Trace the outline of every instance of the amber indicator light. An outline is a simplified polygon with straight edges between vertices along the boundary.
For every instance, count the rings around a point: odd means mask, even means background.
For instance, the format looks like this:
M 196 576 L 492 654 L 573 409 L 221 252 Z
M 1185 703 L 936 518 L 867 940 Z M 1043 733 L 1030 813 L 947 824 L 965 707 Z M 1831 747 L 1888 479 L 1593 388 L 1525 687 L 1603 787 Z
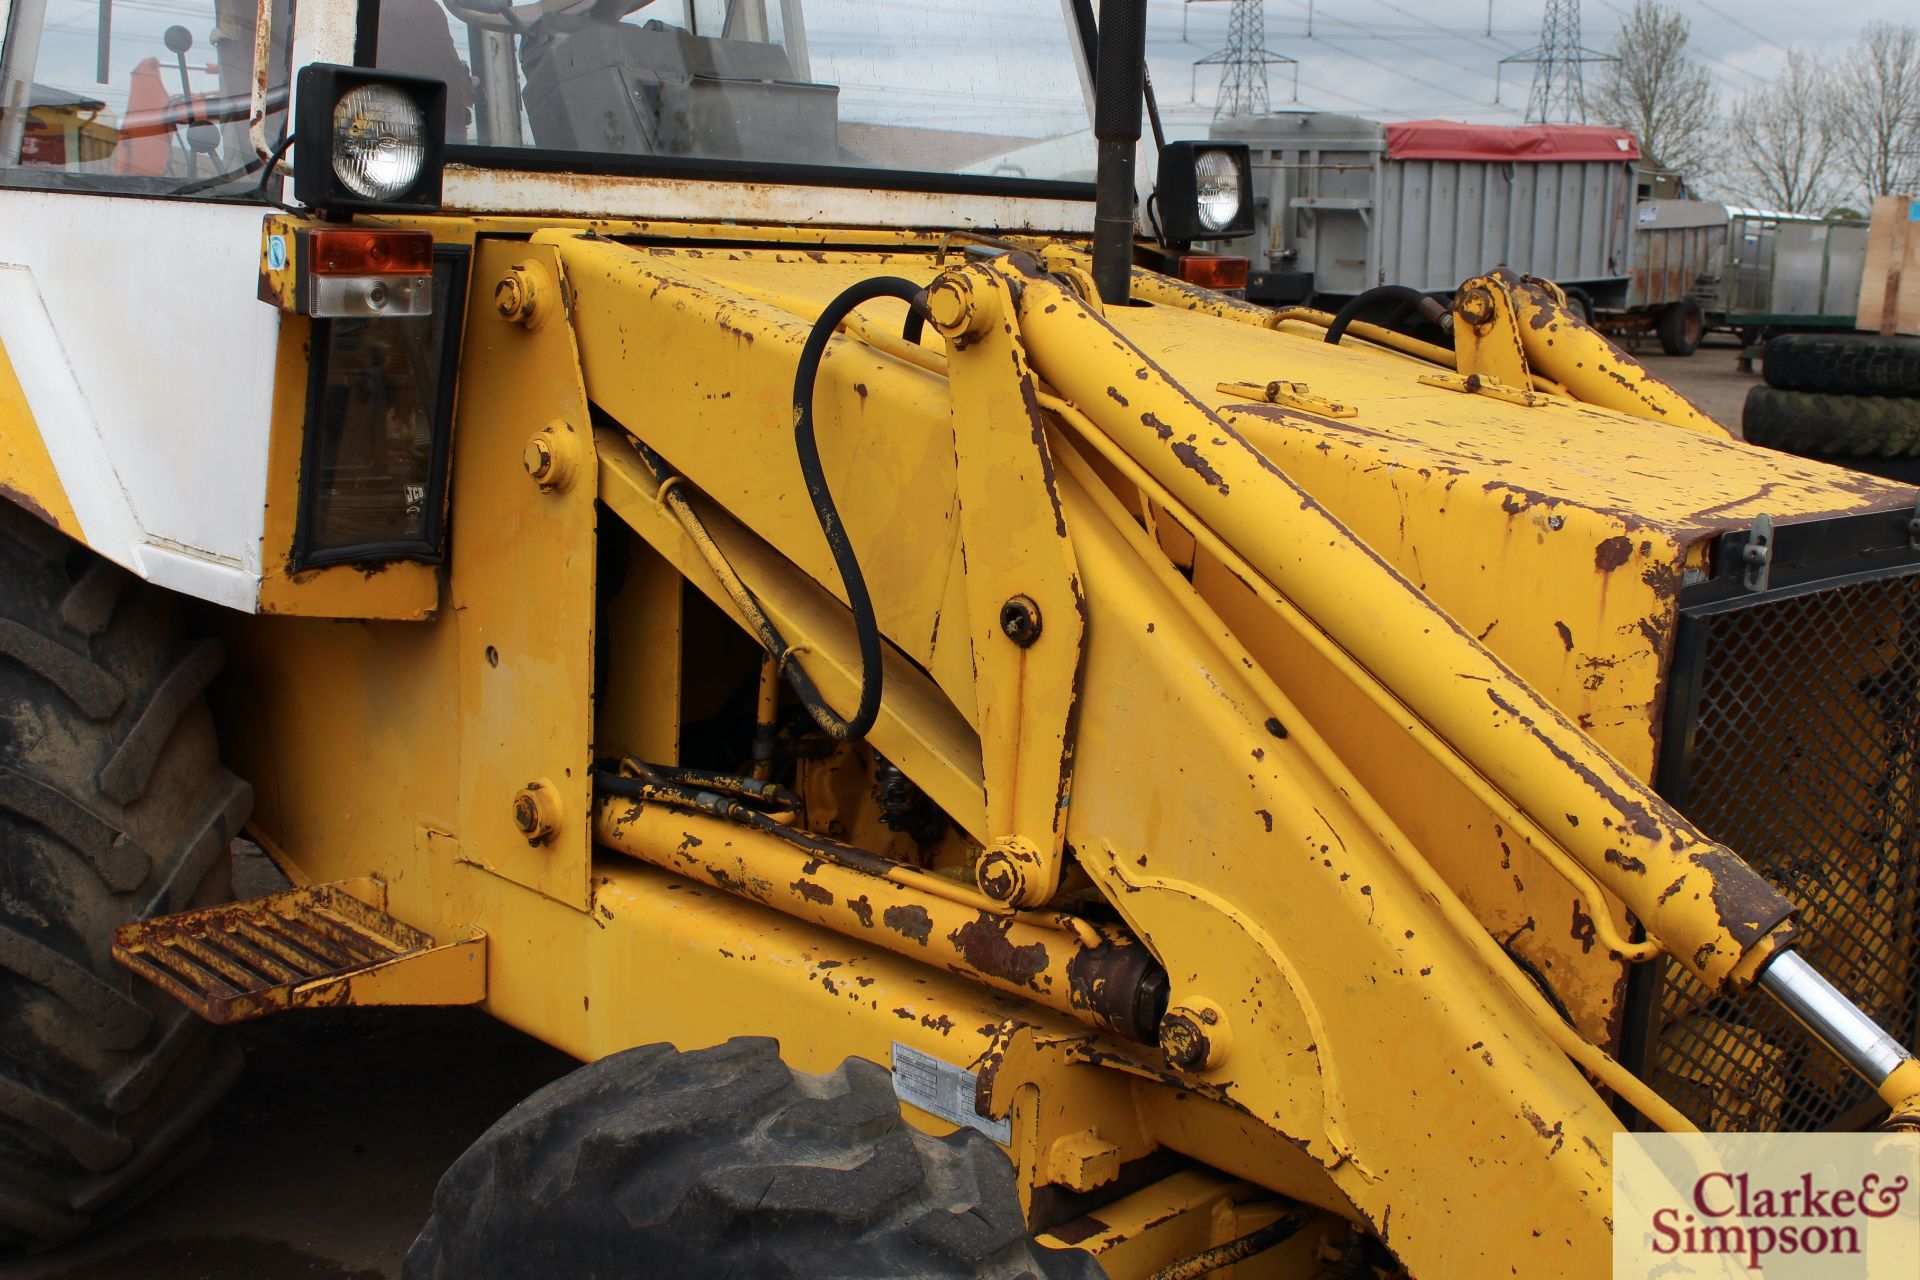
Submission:
M 323 229 L 309 232 L 308 261 L 314 274 L 350 276 L 431 274 L 433 262 L 433 240 L 430 232 L 412 231 L 351 229 Z
M 1180 278 L 1190 283 L 1214 290 L 1243 289 L 1248 283 L 1249 261 L 1246 257 L 1188 254 L 1181 257 L 1179 271 Z

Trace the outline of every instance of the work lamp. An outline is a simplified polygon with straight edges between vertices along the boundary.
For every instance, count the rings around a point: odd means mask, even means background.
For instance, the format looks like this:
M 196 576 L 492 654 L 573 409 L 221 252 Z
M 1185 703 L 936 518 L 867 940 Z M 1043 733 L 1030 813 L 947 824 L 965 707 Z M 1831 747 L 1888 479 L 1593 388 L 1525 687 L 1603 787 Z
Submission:
M 297 85 L 294 160 L 295 191 L 302 204 L 325 211 L 424 212 L 440 206 L 447 89 L 442 81 L 425 77 L 330 64 L 312 64 L 300 69 Z
M 1160 152 L 1154 211 L 1164 240 L 1175 243 L 1241 237 L 1255 230 L 1249 149 L 1246 144 L 1203 141 L 1177 141 L 1166 144 Z

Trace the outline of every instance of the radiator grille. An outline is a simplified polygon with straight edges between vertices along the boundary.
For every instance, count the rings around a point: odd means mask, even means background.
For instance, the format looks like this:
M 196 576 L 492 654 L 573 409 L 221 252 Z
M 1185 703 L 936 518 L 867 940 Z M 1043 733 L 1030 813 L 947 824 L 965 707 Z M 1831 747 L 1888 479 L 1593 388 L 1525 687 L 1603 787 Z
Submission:
M 1920 737 L 1920 576 L 1903 576 L 1845 584 L 1684 617 L 1674 675 L 1680 723 L 1670 722 L 1665 789 L 1701 830 L 1733 849 L 1798 904 L 1806 957 L 1904 1044 L 1913 1042 L 1920 1020 L 1920 800 L 1915 793 Z M 1874 1104 L 1871 1091 L 1762 994 L 1715 997 L 1679 966 L 1665 967 L 1646 1064 L 1649 1080 L 1703 1129 L 1808 1131 L 1859 1123 Z

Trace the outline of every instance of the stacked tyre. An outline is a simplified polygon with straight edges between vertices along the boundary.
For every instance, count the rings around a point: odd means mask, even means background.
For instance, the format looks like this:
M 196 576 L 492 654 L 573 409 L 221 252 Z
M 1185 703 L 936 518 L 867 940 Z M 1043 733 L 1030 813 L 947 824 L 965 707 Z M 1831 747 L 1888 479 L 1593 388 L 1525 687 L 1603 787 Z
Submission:
M 1920 479 L 1920 337 L 1846 334 L 1784 334 L 1768 340 L 1764 360 L 1765 384 L 1751 389 L 1743 413 L 1743 431 L 1748 442 L 1908 481 Z

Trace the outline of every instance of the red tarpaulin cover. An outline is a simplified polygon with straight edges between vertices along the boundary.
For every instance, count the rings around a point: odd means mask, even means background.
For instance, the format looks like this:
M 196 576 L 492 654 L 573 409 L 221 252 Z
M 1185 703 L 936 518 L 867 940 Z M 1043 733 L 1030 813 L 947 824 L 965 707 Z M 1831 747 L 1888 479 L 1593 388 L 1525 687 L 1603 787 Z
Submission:
M 1583 161 L 1624 161 L 1641 158 L 1638 143 L 1632 132 L 1605 126 L 1559 124 L 1516 126 L 1477 125 L 1441 120 L 1423 120 L 1387 124 L 1388 155 L 1397 159 L 1420 160 L 1542 162 Z

